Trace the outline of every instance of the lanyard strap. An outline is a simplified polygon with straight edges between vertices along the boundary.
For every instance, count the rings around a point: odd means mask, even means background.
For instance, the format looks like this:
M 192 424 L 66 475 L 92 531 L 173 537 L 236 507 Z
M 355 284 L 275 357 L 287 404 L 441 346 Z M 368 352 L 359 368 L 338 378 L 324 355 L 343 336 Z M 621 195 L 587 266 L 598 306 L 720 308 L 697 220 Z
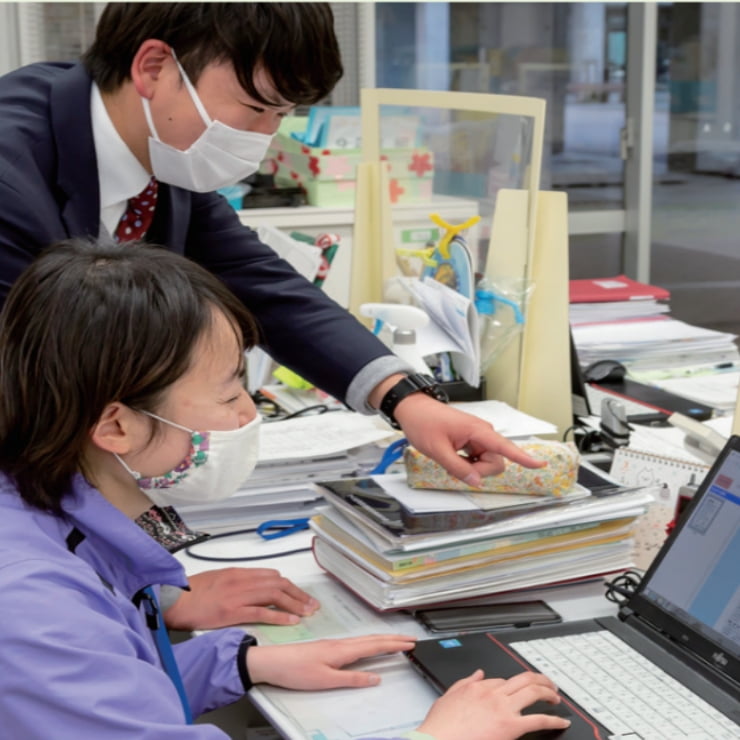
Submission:
M 164 622 L 162 618 L 157 598 L 151 586 L 146 586 L 140 592 L 148 626 L 152 632 L 162 665 L 177 690 L 180 699 L 187 724 L 193 724 L 192 714 L 189 702 Z

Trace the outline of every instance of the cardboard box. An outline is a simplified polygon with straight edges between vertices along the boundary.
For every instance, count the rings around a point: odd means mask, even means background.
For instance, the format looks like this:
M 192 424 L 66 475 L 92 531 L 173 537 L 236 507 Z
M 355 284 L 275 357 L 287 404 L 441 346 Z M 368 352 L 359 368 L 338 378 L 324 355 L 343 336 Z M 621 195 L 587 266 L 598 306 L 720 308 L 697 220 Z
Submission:
M 362 160 L 361 149 L 330 149 L 307 146 L 289 135 L 293 131 L 302 131 L 305 127 L 306 119 L 302 117 L 288 117 L 282 124 L 280 130 L 275 136 L 261 168 L 262 172 L 273 174 L 277 185 L 299 185 L 306 190 L 308 204 L 326 207 L 353 207 L 356 185 L 356 167 Z M 392 203 L 404 203 L 423 202 L 431 198 L 434 169 L 434 154 L 425 146 L 385 150 L 380 158 L 387 163 L 390 176 L 390 198 Z

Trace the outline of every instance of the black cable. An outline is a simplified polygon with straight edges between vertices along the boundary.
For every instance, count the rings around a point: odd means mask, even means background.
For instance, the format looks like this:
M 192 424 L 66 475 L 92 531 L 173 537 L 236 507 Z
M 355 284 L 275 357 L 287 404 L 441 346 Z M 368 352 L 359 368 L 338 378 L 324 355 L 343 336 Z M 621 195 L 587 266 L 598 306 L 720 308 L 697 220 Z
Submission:
M 323 414 L 332 411 L 326 404 L 318 404 L 306 407 L 281 417 L 281 420 L 286 420 L 299 417 L 309 413 Z M 339 410 L 338 408 L 333 410 Z
M 575 431 L 579 428 L 578 425 L 574 424 L 567 428 L 564 432 L 562 436 L 562 441 L 564 442 L 568 441 L 566 439 L 569 432 L 573 431 L 573 437 L 575 442 L 576 438 L 576 434 Z
M 606 598 L 610 601 L 619 605 L 625 604 L 636 591 L 639 586 L 642 579 L 643 575 L 640 571 L 630 569 L 616 576 L 610 581 L 606 582 Z
M 294 549 L 280 552 L 257 556 L 235 557 L 218 557 L 201 555 L 194 553 L 190 547 L 185 549 L 185 553 L 194 559 L 211 562 L 241 562 L 265 560 L 305 552 L 310 552 L 312 548 L 310 547 Z M 218 539 L 244 534 L 254 533 L 257 532 L 257 528 L 248 528 L 209 536 L 208 542 Z

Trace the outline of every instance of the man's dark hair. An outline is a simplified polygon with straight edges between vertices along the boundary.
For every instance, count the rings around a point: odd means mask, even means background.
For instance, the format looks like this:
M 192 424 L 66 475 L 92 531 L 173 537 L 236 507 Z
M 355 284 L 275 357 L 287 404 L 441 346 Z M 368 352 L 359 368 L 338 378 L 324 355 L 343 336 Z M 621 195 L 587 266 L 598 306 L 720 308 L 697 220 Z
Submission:
M 186 258 L 162 248 L 132 241 L 123 246 L 70 239 L 52 246 L 32 263 L 13 286 L 0 316 L 0 468 L 15 480 L 22 498 L 35 507 L 57 511 L 75 473 L 84 470 L 83 454 L 91 431 L 108 403 L 119 402 L 135 410 L 154 411 L 167 388 L 189 369 L 196 345 L 212 325 L 215 309 L 229 318 L 241 347 L 253 347 L 257 338 L 256 324 L 247 309 L 216 277 Z
M 253 77 L 256 68 L 262 66 L 269 74 L 277 90 L 284 99 L 296 105 L 313 104 L 322 99 L 333 89 L 343 72 L 338 44 L 334 31 L 333 15 L 328 3 L 289 2 L 285 3 L 179 3 L 110 3 L 101 15 L 93 44 L 82 58 L 87 69 L 102 91 L 113 92 L 129 79 L 133 59 L 141 44 L 148 39 L 161 40 L 171 46 L 192 82 L 196 83 L 204 68 L 211 63 L 231 62 L 240 84 L 251 97 L 266 105 L 275 104 L 275 100 L 267 100 L 254 88 Z

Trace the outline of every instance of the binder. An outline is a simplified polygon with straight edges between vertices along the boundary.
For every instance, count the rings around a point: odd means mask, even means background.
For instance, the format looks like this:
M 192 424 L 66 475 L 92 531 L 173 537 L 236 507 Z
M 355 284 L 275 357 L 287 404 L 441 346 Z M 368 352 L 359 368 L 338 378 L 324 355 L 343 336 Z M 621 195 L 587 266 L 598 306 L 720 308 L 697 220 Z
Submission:
M 667 300 L 671 297 L 668 290 L 633 280 L 623 275 L 608 278 L 570 280 L 570 303 L 584 303 L 607 302 L 639 300 Z

